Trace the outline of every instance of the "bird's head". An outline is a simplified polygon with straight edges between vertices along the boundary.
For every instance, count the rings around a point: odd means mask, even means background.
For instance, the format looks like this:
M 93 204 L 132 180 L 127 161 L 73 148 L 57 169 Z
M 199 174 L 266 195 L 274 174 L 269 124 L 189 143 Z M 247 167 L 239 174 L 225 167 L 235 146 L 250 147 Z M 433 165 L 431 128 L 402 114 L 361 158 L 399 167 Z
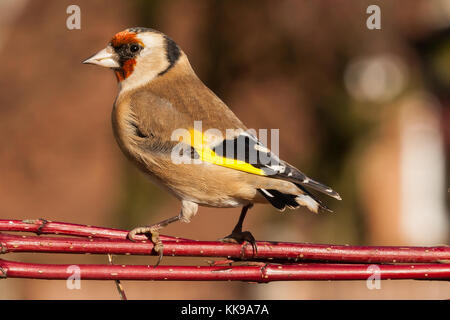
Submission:
M 106 47 L 91 57 L 82 62 L 86 64 L 93 64 L 113 69 L 119 82 L 123 85 L 126 83 L 135 86 L 149 81 L 168 72 L 179 60 L 183 53 L 176 43 L 171 39 L 159 31 L 147 28 L 130 28 L 116 34 L 111 40 Z

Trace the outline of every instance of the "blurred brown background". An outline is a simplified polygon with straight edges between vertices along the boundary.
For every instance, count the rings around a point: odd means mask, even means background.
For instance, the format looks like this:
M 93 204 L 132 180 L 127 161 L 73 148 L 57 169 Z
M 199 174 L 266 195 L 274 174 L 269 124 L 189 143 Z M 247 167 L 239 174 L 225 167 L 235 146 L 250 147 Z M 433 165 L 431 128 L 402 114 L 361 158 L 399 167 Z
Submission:
M 0 82 L 0 218 L 36 218 L 121 228 L 149 224 L 173 215 L 180 209 L 178 201 L 153 185 L 124 158 L 114 140 L 110 123 L 110 112 L 117 90 L 116 78 L 110 71 L 82 65 L 81 61 L 104 47 L 114 34 L 128 27 L 138 26 L 151 27 L 166 33 L 183 48 L 200 78 L 227 103 L 249 128 L 280 128 L 280 157 L 296 165 L 309 175 L 331 186 L 345 199 L 341 202 L 325 199 L 335 214 L 313 215 L 302 209 L 281 214 L 269 206 L 257 206 L 251 210 L 244 227 L 252 231 L 257 239 L 344 244 L 391 245 L 433 245 L 449 243 L 448 205 L 450 133 L 450 0 L 399 1 L 205 1 L 52 1 L 2 0 L 0 4 L 0 58 L 2 62 Z M 141 282 L 125 281 L 124 286 L 129 299 L 170 299 L 306 299 L 415 299 L 446 298 L 450 296 L 449 282 L 382 281 L 381 290 L 368 290 L 364 282 L 314 282 L 274 283 L 263 285 L 241 283 Z M 24 280 L 0 280 L 0 299 L 118 299 L 113 281 L 83 281 L 81 290 L 68 290 L 64 281 Z M 205 240 L 220 238 L 230 232 L 239 214 L 239 209 L 202 209 L 189 225 L 177 223 L 164 230 L 166 234 Z M 18 254 L 7 258 L 45 263 L 107 263 L 107 257 Z M 381 7 L 381 30 L 368 30 L 366 8 L 373 3 Z M 81 7 L 81 30 L 68 30 L 66 9 L 71 3 Z M 154 257 L 116 257 L 118 263 L 154 263 Z M 201 259 L 166 259 L 162 263 L 206 263 Z

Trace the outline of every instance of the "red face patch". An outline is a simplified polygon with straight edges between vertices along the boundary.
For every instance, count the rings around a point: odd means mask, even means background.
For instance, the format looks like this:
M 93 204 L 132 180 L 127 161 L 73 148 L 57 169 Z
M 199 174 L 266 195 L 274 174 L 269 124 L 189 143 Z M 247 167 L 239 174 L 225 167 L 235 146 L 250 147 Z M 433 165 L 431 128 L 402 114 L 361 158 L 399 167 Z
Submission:
M 127 78 L 133 71 L 136 64 L 136 60 L 134 59 L 129 59 L 123 63 L 123 65 L 121 69 L 118 69 L 114 70 L 118 81 L 120 82 Z
M 130 32 L 126 30 L 125 30 L 118 33 L 113 37 L 111 41 L 111 45 L 114 47 L 118 47 L 124 44 L 135 43 L 144 44 L 135 36 L 138 35 L 134 32 Z
M 127 44 L 137 43 L 143 45 L 142 41 L 137 38 L 137 33 L 125 30 L 118 33 L 113 37 L 111 41 L 111 45 L 115 48 L 119 48 L 123 45 L 129 45 Z M 134 67 L 136 64 L 136 59 L 131 58 L 125 61 L 120 69 L 116 69 L 115 72 L 118 82 L 122 81 L 132 74 Z

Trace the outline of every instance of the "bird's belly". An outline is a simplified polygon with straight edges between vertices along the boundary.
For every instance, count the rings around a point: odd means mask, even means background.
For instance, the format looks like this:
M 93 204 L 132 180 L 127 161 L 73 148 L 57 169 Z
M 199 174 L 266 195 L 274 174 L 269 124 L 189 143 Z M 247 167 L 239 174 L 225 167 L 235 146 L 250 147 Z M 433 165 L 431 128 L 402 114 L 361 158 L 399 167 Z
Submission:
M 188 196 L 184 199 L 188 199 L 202 206 L 210 207 L 225 208 L 233 208 L 243 206 L 250 203 L 249 202 L 242 199 L 229 197 L 229 198 L 214 199 L 206 198 L 193 198 Z
M 181 200 L 186 200 L 194 202 L 202 206 L 225 208 L 232 208 L 242 206 L 250 203 L 249 198 L 252 197 L 236 193 L 236 190 L 228 190 L 226 186 L 209 184 L 196 185 L 192 183 L 178 183 L 175 185 L 166 182 L 163 182 L 166 186 L 175 196 Z
M 237 207 L 246 205 L 252 202 L 256 195 L 256 189 L 252 186 L 246 183 L 241 177 L 242 173 L 231 169 L 222 167 L 207 163 L 201 164 L 174 164 L 158 158 L 156 166 L 147 165 L 147 173 L 159 184 L 161 184 L 177 197 L 181 200 L 188 200 L 204 206 L 227 208 Z

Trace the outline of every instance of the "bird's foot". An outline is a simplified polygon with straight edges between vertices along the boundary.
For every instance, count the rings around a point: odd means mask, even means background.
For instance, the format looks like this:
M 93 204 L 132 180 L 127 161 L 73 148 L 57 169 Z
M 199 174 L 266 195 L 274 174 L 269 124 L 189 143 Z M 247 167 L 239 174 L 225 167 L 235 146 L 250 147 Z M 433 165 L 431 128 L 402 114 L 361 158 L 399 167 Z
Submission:
M 241 244 L 245 242 L 250 243 L 252 246 L 253 251 L 253 255 L 257 255 L 257 248 L 256 241 L 253 235 L 248 231 L 239 231 L 233 230 L 233 232 L 229 235 L 219 240 L 222 242 L 229 243 L 237 243 Z
M 154 267 L 157 267 L 160 263 L 162 259 L 163 255 L 163 244 L 159 236 L 159 230 L 161 229 L 160 225 L 153 225 L 151 226 L 139 227 L 135 228 L 130 231 L 129 232 L 127 236 L 128 239 L 133 241 L 137 241 L 136 236 L 136 235 L 141 234 L 142 234 L 146 235 L 148 239 L 149 239 L 153 242 L 154 246 L 154 251 L 159 254 L 159 257 Z

